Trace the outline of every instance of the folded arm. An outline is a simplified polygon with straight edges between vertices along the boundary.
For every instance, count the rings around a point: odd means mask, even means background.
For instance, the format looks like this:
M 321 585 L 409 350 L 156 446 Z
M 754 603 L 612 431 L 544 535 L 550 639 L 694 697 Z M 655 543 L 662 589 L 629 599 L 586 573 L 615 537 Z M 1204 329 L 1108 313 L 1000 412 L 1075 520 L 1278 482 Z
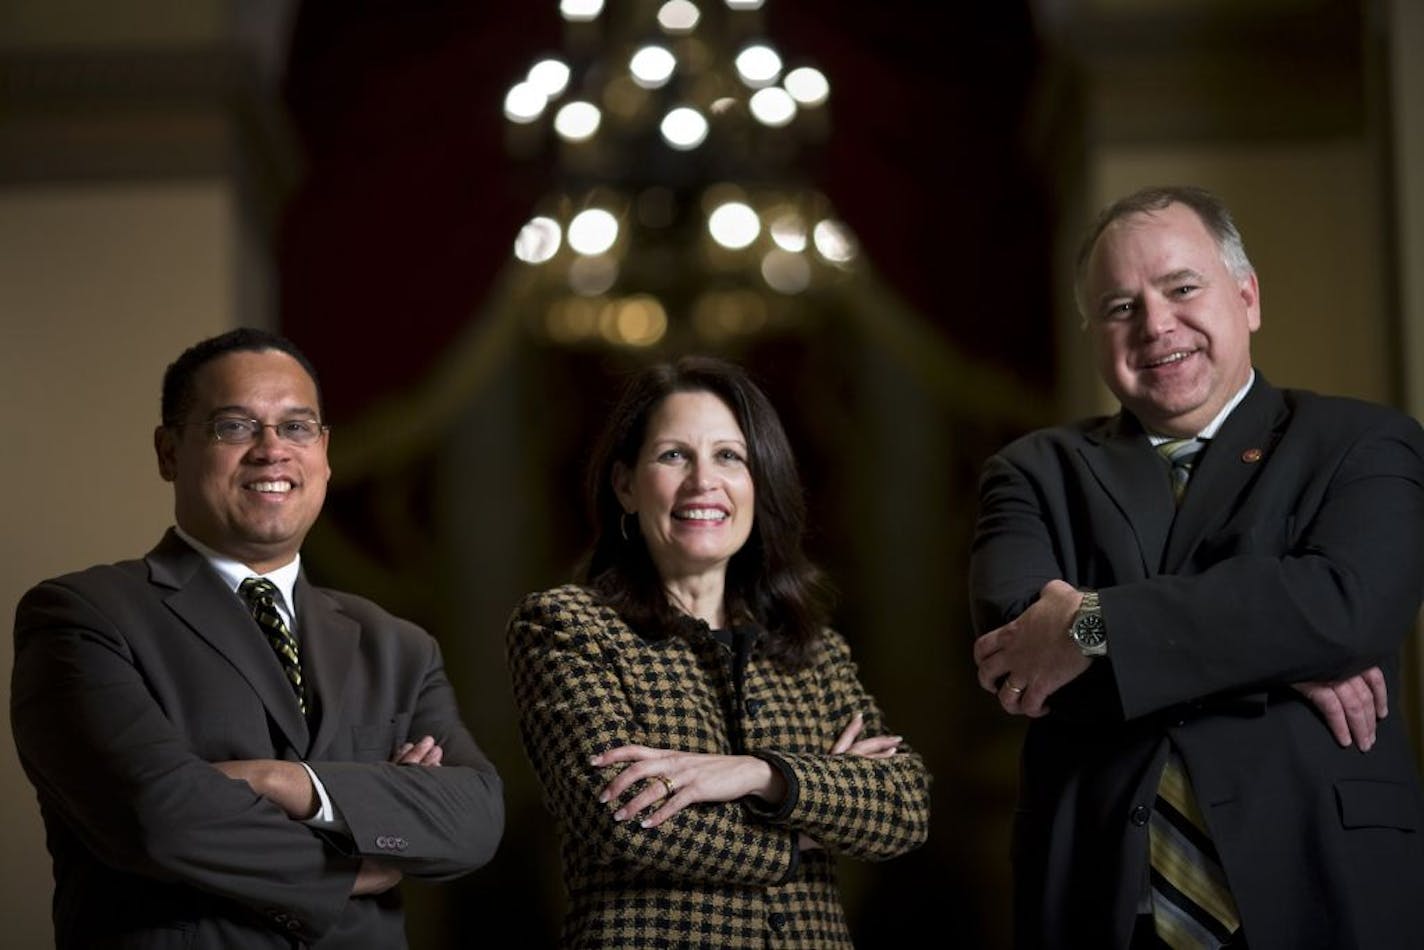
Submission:
M 569 601 L 563 593 L 553 592 L 528 598 L 516 612 L 509 625 L 507 646 L 515 699 L 526 749 L 541 781 L 549 807 L 566 826 L 569 835 L 599 852 L 603 859 L 652 870 L 671 879 L 738 885 L 764 886 L 779 883 L 794 866 L 795 834 L 757 819 L 735 802 L 706 802 L 683 810 L 676 820 L 645 828 L 641 820 L 620 820 L 614 816 L 644 790 L 666 792 L 656 780 L 635 781 L 615 798 L 599 800 L 624 767 L 623 762 L 600 757 L 622 746 L 646 743 L 620 682 L 618 660 L 604 654 L 617 649 L 599 626 L 600 609 L 588 602 Z
M 17 611 L 11 702 L 12 725 L 22 764 L 44 801 L 98 859 L 119 870 L 168 882 L 180 882 L 248 906 L 263 917 L 278 907 L 301 926 L 296 935 L 313 941 L 338 918 L 350 894 L 360 863 L 335 852 L 311 829 L 290 819 L 281 808 L 197 757 L 157 703 L 119 630 L 76 591 L 58 583 L 45 583 L 26 595 Z
M 763 750 L 793 777 L 794 787 L 785 806 L 769 817 L 807 834 L 831 852 L 865 860 L 886 860 L 921 846 L 928 834 L 930 776 L 920 755 L 887 729 L 879 706 L 863 686 L 845 640 L 836 631 L 827 630 L 821 641 L 815 676 L 821 685 L 827 739 L 824 750 Z
M 504 828 L 503 786 L 494 768 L 465 728 L 435 640 L 421 635 L 426 647 L 421 684 L 409 730 L 416 743 L 390 752 L 390 762 L 309 761 L 349 831 L 350 840 L 356 855 L 387 862 L 405 874 L 433 880 L 449 879 L 484 865 L 493 857 Z
M 1099 586 L 1108 631 L 1110 667 L 1123 712 L 1129 718 L 1218 694 L 1293 686 L 1318 707 L 1337 739 L 1373 742 L 1373 717 L 1387 710 L 1384 682 L 1373 665 L 1397 650 L 1417 611 L 1424 554 L 1424 473 L 1419 434 L 1404 427 L 1363 436 L 1341 460 L 1312 509 L 1302 511 L 1298 537 L 1285 540 L 1286 524 L 1279 525 L 1284 549 L 1228 557 L 1196 575 L 1165 575 Z M 1093 578 L 1071 577 L 1063 562 L 1083 557 L 1065 523 L 1044 510 L 1045 490 L 1020 466 L 1000 455 L 986 465 L 971 579 L 981 685 L 996 692 L 1009 712 L 1040 712 L 1053 704 L 1049 697 L 1083 674 L 1061 650 L 1066 621 L 1063 598 L 1053 598 L 1055 580 L 1093 586 Z M 1017 707 L 1007 684 L 1028 687 Z M 1029 676 L 1042 677 L 1052 670 L 1035 695 Z M 1059 662 L 1044 659 L 1058 649 Z

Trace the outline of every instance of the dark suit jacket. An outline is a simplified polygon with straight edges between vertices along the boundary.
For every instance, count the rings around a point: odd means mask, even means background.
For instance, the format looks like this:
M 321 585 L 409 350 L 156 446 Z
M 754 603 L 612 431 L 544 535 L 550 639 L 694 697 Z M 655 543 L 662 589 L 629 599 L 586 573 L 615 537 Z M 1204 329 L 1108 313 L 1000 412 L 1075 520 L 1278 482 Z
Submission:
M 171 532 L 145 559 L 98 567 L 42 583 L 25 595 L 17 610 L 11 720 L 22 764 L 38 792 L 56 879 L 54 917 L 58 947 L 402 947 L 405 942 L 398 890 L 375 897 L 348 897 L 361 857 L 391 862 L 406 874 L 445 879 L 488 862 L 502 831 L 501 781 L 462 724 L 435 640 L 366 600 L 298 582 L 295 595 L 303 669 L 311 687 L 312 727 L 303 718 L 275 657 L 244 605 L 200 556 Z M 316 771 L 351 834 L 318 833 L 210 766 L 211 761 L 258 758 L 304 760 Z M 444 748 L 444 766 L 432 768 L 386 764 L 396 744 L 432 734 Z
M 755 648 L 747 662 L 741 690 L 735 689 L 731 655 L 706 628 L 656 641 L 642 638 L 591 589 L 567 586 L 526 597 L 510 621 L 507 646 L 523 741 L 562 833 L 564 879 L 571 904 L 562 935 L 566 947 L 838 948 L 852 945 L 838 896 L 833 854 L 883 861 L 920 845 L 928 834 L 929 777 L 920 756 L 906 746 L 885 760 L 828 753 L 838 735 L 856 711 L 864 714 L 864 737 L 888 733 L 875 701 L 859 683 L 845 640 L 827 630 L 814 663 L 794 673 L 775 667 Z M 789 781 L 788 798 L 776 812 L 747 803 L 701 803 L 687 807 L 653 830 L 612 819 L 613 805 L 598 803 L 598 793 L 622 767 L 593 767 L 589 756 L 629 742 L 701 753 L 761 755 L 778 766 Z M 798 834 L 804 831 L 826 849 L 797 852 Z M 623 799 L 643 790 L 640 782 Z
M 1010 445 L 986 465 L 971 576 L 974 623 L 981 634 L 1023 612 L 1050 578 L 1100 590 L 1110 655 L 1049 700 L 1051 714 L 1029 725 L 1014 843 L 1018 944 L 1025 947 L 1124 947 L 1146 875 L 1148 811 L 1169 739 L 1180 750 L 1219 851 L 1252 948 L 1424 948 L 1424 804 L 1403 721 L 1395 714 L 1380 723 L 1378 743 L 1368 754 L 1338 746 L 1310 704 L 1289 687 L 1293 682 L 1338 678 L 1378 663 L 1386 673 L 1391 700 L 1400 700 L 1396 653 L 1415 621 L 1424 585 L 1424 437 L 1417 422 L 1396 412 L 1354 401 L 1273 389 L 1260 377 L 1199 458 L 1180 511 L 1173 506 L 1166 465 L 1130 414 L 1034 433 Z

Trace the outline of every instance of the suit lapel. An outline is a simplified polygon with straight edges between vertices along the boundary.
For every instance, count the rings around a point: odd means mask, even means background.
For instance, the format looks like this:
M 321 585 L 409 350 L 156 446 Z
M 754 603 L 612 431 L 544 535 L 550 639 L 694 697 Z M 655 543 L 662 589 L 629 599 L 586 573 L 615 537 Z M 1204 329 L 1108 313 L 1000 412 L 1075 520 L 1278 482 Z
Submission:
M 303 574 L 299 577 L 294 591 L 298 620 L 298 638 L 301 644 L 303 669 L 316 699 L 317 733 L 312 746 L 313 751 L 325 748 L 330 744 L 342 718 L 344 702 L 349 693 L 348 680 L 359 644 L 360 631 L 359 624 L 343 612 L 327 594 L 310 585 Z
M 1225 421 L 1215 437 L 1211 439 L 1196 465 L 1170 534 L 1162 565 L 1165 572 L 1176 572 L 1186 563 L 1204 537 L 1230 517 L 1238 501 L 1273 450 L 1287 416 L 1286 404 L 1279 391 L 1270 386 L 1259 373 L 1251 390 Z
M 184 624 L 226 658 L 260 698 L 272 719 L 295 750 L 305 750 L 308 740 L 308 728 L 294 699 L 293 693 L 270 647 L 243 604 L 200 555 L 170 531 L 147 557 L 151 583 L 168 591 L 164 596 L 164 603 Z
M 1080 454 L 1104 491 L 1113 501 L 1136 536 L 1145 577 L 1156 573 L 1172 524 L 1174 509 L 1168 473 L 1161 458 L 1152 450 L 1144 432 L 1134 418 L 1126 413 L 1120 413 L 1100 429 L 1087 434 L 1087 445 L 1080 449 Z

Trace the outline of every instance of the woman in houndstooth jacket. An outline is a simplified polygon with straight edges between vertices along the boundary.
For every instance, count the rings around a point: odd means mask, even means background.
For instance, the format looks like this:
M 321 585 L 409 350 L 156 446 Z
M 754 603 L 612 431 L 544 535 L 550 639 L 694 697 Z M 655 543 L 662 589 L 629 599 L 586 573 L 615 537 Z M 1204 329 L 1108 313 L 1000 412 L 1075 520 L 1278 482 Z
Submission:
M 851 940 L 836 893 L 835 855 L 882 861 L 918 847 L 928 834 L 929 777 L 919 756 L 886 730 L 875 702 L 860 684 L 845 641 L 825 625 L 826 595 L 800 548 L 805 509 L 788 440 L 766 396 L 736 366 L 712 359 L 688 358 L 649 369 L 633 380 L 605 431 L 590 467 L 589 494 L 597 531 L 584 586 L 567 586 L 529 596 L 517 609 L 508 628 L 508 653 L 524 744 L 562 831 L 563 871 L 570 902 L 562 939 L 570 947 L 850 947 Z

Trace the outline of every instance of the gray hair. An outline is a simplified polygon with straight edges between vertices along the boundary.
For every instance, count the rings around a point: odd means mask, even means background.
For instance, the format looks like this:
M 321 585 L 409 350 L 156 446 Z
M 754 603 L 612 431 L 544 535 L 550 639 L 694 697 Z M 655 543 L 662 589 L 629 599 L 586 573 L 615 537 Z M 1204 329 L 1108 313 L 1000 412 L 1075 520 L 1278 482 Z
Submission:
M 1118 200 L 1103 210 L 1087 233 L 1079 249 L 1075 264 L 1074 295 L 1081 316 L 1087 321 L 1089 314 L 1084 297 L 1085 271 L 1094 247 L 1104 231 L 1115 221 L 1133 215 L 1160 211 L 1173 204 L 1182 204 L 1194 212 L 1216 242 L 1224 265 L 1239 281 L 1253 273 L 1254 269 L 1246 254 L 1242 238 L 1229 210 L 1221 199 L 1207 190 L 1196 186 L 1148 186 Z

